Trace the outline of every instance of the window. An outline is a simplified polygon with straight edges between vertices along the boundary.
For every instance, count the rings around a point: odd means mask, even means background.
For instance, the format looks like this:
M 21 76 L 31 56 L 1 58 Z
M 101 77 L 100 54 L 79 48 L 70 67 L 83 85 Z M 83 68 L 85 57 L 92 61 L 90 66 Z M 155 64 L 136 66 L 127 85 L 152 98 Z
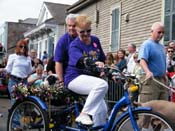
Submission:
M 119 44 L 119 15 L 120 17 L 119 13 L 120 15 L 119 9 L 120 8 L 116 6 L 112 8 L 111 9 L 111 43 L 110 47 L 112 52 L 118 50 Z
M 173 11 L 175 11 L 175 0 L 173 0 L 173 5 L 172 3 L 173 7 Z
M 164 20 L 165 26 L 165 34 L 164 41 L 166 42 L 171 40 L 175 40 L 175 0 L 165 0 L 165 16 Z
M 29 50 L 34 49 L 34 44 L 29 44 L 29 49 L 31 49 Z
M 48 44 L 46 39 L 45 42 L 45 51 L 47 51 L 47 44 Z
M 43 57 L 42 56 L 42 51 L 41 53 L 42 49 L 41 51 L 42 44 L 41 40 L 38 45 L 38 54 L 39 52 L 38 57 L 39 58 Z
M 172 39 L 175 40 L 175 12 L 172 16 Z
M 49 56 L 53 56 L 54 54 L 54 37 L 50 37 L 49 40 L 50 41 L 49 46 L 50 44 L 49 49 Z

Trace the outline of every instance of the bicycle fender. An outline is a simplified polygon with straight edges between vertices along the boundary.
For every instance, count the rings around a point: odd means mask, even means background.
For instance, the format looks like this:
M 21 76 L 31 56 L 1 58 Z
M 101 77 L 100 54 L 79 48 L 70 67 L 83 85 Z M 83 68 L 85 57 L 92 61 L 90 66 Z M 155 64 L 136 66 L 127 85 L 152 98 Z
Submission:
M 32 100 L 39 104 L 42 109 L 44 110 L 48 110 L 48 108 L 46 104 L 46 103 L 43 102 L 39 97 L 33 96 L 28 96 L 27 98 Z
M 122 118 L 130 114 L 129 113 L 128 111 L 123 113 L 118 117 L 117 118 L 114 123 L 111 129 L 111 131 L 113 131 L 116 124 L 117 125 L 119 123 Z M 141 110 L 144 111 L 148 111 L 153 110 L 151 108 L 147 107 L 139 107 L 131 110 L 133 111 L 137 111 Z

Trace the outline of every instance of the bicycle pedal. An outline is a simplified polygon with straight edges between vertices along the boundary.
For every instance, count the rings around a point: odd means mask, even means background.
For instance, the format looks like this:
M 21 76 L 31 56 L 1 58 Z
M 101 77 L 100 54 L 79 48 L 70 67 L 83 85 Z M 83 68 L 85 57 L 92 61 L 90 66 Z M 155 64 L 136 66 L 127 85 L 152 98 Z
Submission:
M 13 131 L 22 131 L 23 129 L 19 127 L 15 127 L 14 129 L 13 127 Z
M 88 130 L 91 128 L 92 128 L 93 124 L 91 125 L 85 125 L 80 122 L 77 122 L 80 124 L 81 128 Z
M 53 123 L 49 123 L 49 129 L 50 129 L 54 128 L 55 124 Z

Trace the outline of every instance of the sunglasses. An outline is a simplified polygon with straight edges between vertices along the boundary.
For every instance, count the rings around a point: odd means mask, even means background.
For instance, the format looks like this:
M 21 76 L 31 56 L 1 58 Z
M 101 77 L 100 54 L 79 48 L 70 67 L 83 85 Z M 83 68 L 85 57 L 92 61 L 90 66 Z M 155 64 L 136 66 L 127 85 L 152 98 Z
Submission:
M 175 51 L 167 51 L 173 53 Z
M 160 33 L 164 34 L 164 31 L 159 31 L 158 34 L 162 34 Z
M 75 28 L 77 26 L 75 25 L 69 25 L 69 24 L 66 26 Z
M 91 29 L 87 29 L 89 30 L 83 30 L 79 31 L 80 34 L 84 34 L 86 31 L 86 33 L 90 33 L 91 31 Z
M 20 45 L 19 48 L 24 49 L 26 49 L 28 47 Z

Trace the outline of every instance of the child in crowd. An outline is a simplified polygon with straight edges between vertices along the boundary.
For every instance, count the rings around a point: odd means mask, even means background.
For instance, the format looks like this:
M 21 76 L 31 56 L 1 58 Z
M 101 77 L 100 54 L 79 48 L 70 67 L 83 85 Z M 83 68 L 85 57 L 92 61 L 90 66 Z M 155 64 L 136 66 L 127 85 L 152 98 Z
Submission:
M 142 80 L 144 80 L 144 75 L 145 77 L 144 73 L 145 74 L 143 70 L 138 61 L 138 53 L 135 53 L 133 56 L 133 58 L 136 64 L 135 65 L 133 72 L 134 75 L 136 75 L 136 77 Z

